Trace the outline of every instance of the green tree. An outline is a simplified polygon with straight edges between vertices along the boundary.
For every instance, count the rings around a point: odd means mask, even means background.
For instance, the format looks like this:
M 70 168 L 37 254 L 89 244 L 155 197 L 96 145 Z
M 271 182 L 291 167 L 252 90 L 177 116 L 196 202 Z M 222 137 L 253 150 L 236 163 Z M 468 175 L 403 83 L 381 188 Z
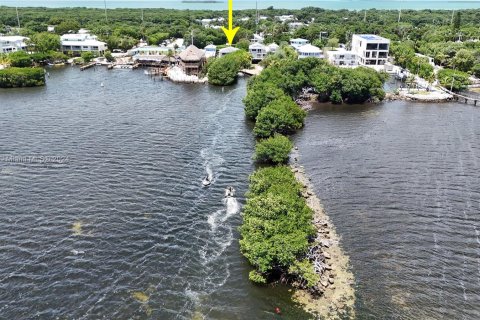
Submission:
M 60 38 L 58 35 L 46 32 L 41 32 L 43 33 L 38 33 L 33 35 L 31 39 L 33 43 L 35 46 L 35 51 L 44 53 L 46 52 L 59 50 L 61 45 Z
M 474 54 L 471 50 L 464 49 L 460 49 L 452 60 L 452 64 L 460 71 L 469 72 L 473 67 L 477 61 L 477 60 Z
M 259 162 L 279 164 L 288 162 L 290 152 L 293 146 L 293 145 L 289 138 L 280 134 L 277 134 L 272 137 L 259 141 L 256 146 L 255 152 L 254 159 Z
M 437 76 L 439 81 L 442 86 L 453 91 L 461 91 L 465 89 L 470 84 L 469 75 L 466 73 L 461 71 L 449 69 L 443 69 L 438 72 Z
M 254 129 L 254 133 L 257 137 L 264 138 L 272 136 L 276 133 L 289 134 L 302 127 L 306 112 L 299 107 L 290 97 L 284 97 L 273 101 L 259 112 Z
M 241 39 L 235 44 L 236 48 L 238 48 L 248 52 L 249 50 L 250 41 L 247 39 Z
M 215 85 L 219 85 L 223 86 L 232 84 L 236 81 L 239 71 L 244 68 L 249 67 L 250 63 L 250 55 L 246 51 L 240 50 L 216 59 L 209 65 L 208 70 L 208 75 L 209 83 Z
M 255 120 L 257 116 L 259 111 L 265 107 L 271 102 L 284 96 L 286 94 L 274 84 L 269 82 L 258 82 L 248 89 L 246 96 L 243 101 L 245 106 L 245 112 L 247 117 L 252 120 Z

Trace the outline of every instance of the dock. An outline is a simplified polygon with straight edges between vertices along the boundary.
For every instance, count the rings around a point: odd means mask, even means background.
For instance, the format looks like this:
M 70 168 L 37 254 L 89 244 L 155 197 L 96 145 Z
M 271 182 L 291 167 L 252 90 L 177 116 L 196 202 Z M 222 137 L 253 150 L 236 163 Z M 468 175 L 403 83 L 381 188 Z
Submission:
M 476 98 L 470 97 L 460 94 L 453 92 L 443 87 L 440 87 L 441 90 L 448 93 L 452 95 L 453 99 L 459 102 L 463 102 L 462 101 L 466 104 L 472 103 L 476 107 L 479 102 L 479 98 Z
M 94 67 L 96 64 L 96 62 L 91 62 L 87 64 L 80 67 L 80 70 L 83 71 L 90 68 Z

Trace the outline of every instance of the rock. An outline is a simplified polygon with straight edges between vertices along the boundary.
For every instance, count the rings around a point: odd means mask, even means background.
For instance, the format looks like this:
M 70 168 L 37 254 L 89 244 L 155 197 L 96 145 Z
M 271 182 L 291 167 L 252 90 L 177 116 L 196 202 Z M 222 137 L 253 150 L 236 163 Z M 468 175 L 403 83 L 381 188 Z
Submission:
M 328 281 L 330 284 L 334 284 L 334 279 L 329 277 L 328 280 Z
M 327 259 L 331 259 L 331 257 L 329 253 L 327 252 L 323 252 L 324 257 Z
M 324 281 L 320 280 L 320 284 L 325 288 L 327 288 L 329 284 L 328 281 Z
M 332 270 L 333 269 L 332 266 L 327 264 L 326 266 L 325 264 L 325 269 L 328 270 Z

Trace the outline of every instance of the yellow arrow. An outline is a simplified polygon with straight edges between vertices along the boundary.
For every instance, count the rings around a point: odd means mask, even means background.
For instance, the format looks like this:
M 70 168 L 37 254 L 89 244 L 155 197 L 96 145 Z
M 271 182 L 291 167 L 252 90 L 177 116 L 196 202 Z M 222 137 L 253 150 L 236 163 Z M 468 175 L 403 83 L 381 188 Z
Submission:
M 229 8 L 229 28 L 222 27 L 222 29 L 224 32 L 227 38 L 229 44 L 231 45 L 236 34 L 239 29 L 239 27 L 233 28 L 233 0 L 229 0 L 228 2 Z

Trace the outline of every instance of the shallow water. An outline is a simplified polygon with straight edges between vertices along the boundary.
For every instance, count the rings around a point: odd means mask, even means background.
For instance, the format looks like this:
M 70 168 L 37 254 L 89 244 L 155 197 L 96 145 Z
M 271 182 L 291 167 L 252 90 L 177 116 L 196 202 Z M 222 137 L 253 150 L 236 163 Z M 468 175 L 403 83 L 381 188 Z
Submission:
M 343 240 L 343 246 L 350 258 L 357 285 L 357 315 L 359 319 L 480 319 L 480 201 L 480 108 L 456 103 L 437 104 L 414 104 L 406 102 L 392 102 L 376 106 L 344 106 L 319 105 L 309 113 L 305 129 L 294 138 L 301 154 L 300 162 L 305 166 L 317 192 Z
M 275 307 L 279 306 L 286 317 L 302 319 L 305 315 L 290 302 L 290 295 L 285 288 L 259 288 L 248 282 L 249 265 L 239 253 L 237 228 L 242 220 L 239 213 L 247 186 L 248 176 L 254 169 L 251 157 L 254 142 L 249 125 L 244 118 L 242 100 L 245 94 L 245 81 L 226 89 L 204 85 L 180 85 L 165 81 L 154 81 L 141 71 L 93 69 L 81 72 L 77 68 L 51 69 L 46 87 L 0 90 L 0 294 L 0 318 L 11 319 L 100 319 L 188 319 L 205 316 L 211 319 L 242 319 L 249 318 L 272 319 Z M 237 198 L 224 200 L 224 189 L 230 185 L 235 186 Z M 213 177 L 213 185 L 202 189 L 202 180 L 208 171 Z

